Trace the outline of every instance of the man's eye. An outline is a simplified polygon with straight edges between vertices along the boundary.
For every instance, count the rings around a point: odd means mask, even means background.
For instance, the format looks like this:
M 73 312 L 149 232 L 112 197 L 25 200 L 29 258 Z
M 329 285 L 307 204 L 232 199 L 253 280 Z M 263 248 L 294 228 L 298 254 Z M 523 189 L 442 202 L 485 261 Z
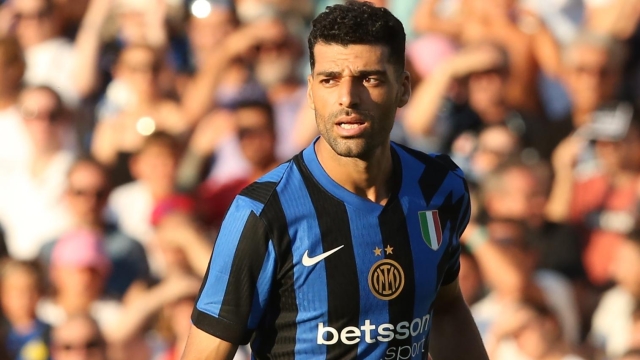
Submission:
M 379 84 L 380 82 L 380 80 L 375 78 L 367 77 L 364 80 L 365 83 L 368 84 L 372 85 Z
M 336 83 L 336 80 L 334 79 L 328 78 L 326 79 L 321 79 L 320 82 L 321 84 L 326 85 L 331 85 Z

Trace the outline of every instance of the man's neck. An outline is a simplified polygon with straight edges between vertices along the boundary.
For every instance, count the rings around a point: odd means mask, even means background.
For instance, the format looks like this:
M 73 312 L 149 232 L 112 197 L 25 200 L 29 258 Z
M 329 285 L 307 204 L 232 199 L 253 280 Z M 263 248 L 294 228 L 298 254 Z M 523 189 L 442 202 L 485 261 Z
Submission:
M 393 166 L 389 141 L 376 150 L 370 160 L 363 160 L 355 158 L 349 158 L 343 157 L 335 153 L 327 143 L 321 138 L 315 145 L 318 160 L 324 169 L 331 178 L 346 189 L 360 196 L 368 199 L 376 203 L 385 204 L 389 197 L 390 191 L 388 181 L 391 175 Z

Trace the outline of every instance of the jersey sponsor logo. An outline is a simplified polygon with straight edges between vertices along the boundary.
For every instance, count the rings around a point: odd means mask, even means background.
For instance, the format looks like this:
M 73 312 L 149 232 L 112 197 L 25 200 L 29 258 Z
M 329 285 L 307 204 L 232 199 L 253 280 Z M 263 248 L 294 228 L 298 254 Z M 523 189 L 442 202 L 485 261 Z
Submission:
M 345 246 L 343 245 L 332 250 L 328 251 L 316 256 L 310 258 L 308 255 L 308 250 L 303 254 L 302 263 L 305 266 L 309 267 L 314 265 L 318 263 L 339 250 Z
M 380 342 L 389 342 L 395 339 L 401 340 L 406 339 L 410 336 L 414 338 L 427 332 L 429 328 L 430 315 L 428 314 L 421 318 L 417 317 L 410 322 L 406 321 L 401 322 L 395 325 L 387 323 L 378 325 L 372 324 L 369 319 L 365 320 L 363 325 L 359 327 L 352 326 L 346 327 L 341 330 L 328 326 L 323 323 L 318 323 L 317 344 L 322 345 L 333 345 L 340 342 L 347 345 L 352 345 L 364 341 L 369 344 Z M 402 349 L 390 348 L 388 352 L 392 349 L 399 351 L 406 352 L 406 349 Z M 425 337 L 421 336 L 423 342 Z M 411 347 L 407 347 L 411 350 Z
M 382 300 L 391 300 L 398 296 L 404 287 L 404 272 L 398 263 L 389 259 L 384 259 L 375 263 L 371 268 L 368 277 L 368 283 L 371 291 L 376 297 Z
M 418 213 L 422 235 L 423 239 L 428 246 L 433 250 L 438 250 L 442 243 L 442 232 L 439 218 L 437 209 L 432 211 L 419 211 Z

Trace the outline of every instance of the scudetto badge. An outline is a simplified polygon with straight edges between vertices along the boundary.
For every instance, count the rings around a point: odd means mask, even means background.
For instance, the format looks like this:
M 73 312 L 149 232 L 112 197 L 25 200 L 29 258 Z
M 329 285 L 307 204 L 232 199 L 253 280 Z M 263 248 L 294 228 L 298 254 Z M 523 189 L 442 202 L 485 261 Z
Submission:
M 398 296 L 404 286 L 404 272 L 398 263 L 392 260 L 384 259 L 375 263 L 370 270 L 368 278 L 369 287 L 373 294 L 378 298 L 382 300 L 391 300 Z

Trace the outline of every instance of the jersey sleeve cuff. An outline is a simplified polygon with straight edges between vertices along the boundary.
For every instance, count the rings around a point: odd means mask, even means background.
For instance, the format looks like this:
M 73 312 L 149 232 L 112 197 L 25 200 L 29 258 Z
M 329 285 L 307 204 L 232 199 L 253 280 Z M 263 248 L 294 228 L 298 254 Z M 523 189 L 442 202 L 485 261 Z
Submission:
M 245 328 L 223 319 L 213 316 L 194 307 L 191 319 L 194 326 L 210 335 L 235 345 L 245 345 L 249 342 L 251 335 Z

